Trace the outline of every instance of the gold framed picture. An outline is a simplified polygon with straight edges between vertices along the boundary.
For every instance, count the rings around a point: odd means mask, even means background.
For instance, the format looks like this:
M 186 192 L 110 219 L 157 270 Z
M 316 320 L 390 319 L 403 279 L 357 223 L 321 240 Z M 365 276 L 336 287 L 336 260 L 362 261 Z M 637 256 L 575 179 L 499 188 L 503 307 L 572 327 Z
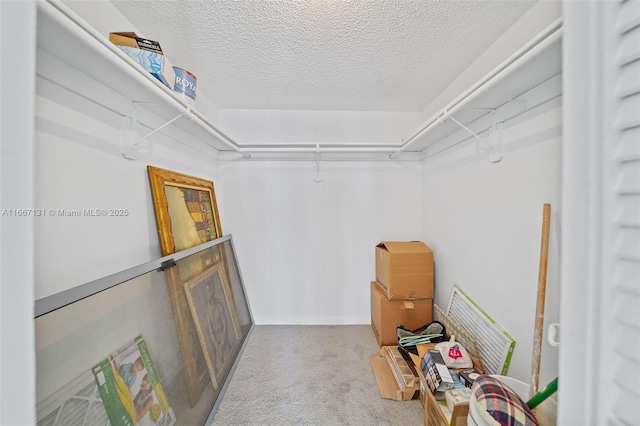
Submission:
M 155 167 L 147 166 L 162 256 L 174 253 L 213 240 L 222 236 L 222 232 L 218 212 L 213 182 L 203 179 Z
M 219 389 L 230 369 L 240 348 L 243 336 L 234 300 L 223 263 L 218 263 L 183 284 L 211 379 L 215 389 Z

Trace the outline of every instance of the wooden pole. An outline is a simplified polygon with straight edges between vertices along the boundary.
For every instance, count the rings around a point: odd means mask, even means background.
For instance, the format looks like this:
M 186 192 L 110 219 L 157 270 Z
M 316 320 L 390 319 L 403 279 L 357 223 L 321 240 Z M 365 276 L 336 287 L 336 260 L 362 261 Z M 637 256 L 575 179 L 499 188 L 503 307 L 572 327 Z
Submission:
M 537 294 L 537 304 L 536 308 L 532 358 L 531 375 L 530 398 L 537 394 L 538 390 L 542 341 L 544 317 L 547 272 L 550 222 L 550 212 L 551 208 L 550 204 L 544 204 L 543 211 L 543 218 L 540 257 Z

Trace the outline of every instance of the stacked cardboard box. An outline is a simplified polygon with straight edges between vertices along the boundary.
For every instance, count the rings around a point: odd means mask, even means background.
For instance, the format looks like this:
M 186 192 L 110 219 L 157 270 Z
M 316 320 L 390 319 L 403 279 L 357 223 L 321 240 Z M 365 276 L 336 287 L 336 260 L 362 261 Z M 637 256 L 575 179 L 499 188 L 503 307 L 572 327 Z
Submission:
M 371 322 L 374 333 L 380 346 L 390 346 L 397 345 L 396 327 L 403 325 L 406 329 L 412 330 L 430 323 L 433 319 L 432 314 L 434 289 L 433 262 L 433 252 L 422 242 L 412 241 L 410 242 L 382 242 L 376 246 L 376 281 L 371 283 Z

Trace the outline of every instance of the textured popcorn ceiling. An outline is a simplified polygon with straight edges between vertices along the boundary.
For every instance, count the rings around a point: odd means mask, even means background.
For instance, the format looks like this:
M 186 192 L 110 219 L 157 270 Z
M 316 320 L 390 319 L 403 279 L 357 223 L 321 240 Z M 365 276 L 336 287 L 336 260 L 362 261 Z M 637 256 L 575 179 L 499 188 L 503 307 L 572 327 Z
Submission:
M 535 1 L 502 0 L 448 1 L 420 0 L 359 0 L 347 1 L 313 0 L 209 0 L 147 1 L 131 0 L 112 2 L 146 37 L 159 41 L 165 53 L 175 65 L 192 71 L 197 77 L 198 92 L 203 93 L 221 108 L 386 111 L 421 111 L 520 17 L 533 5 Z M 130 30 L 115 27 L 114 31 Z

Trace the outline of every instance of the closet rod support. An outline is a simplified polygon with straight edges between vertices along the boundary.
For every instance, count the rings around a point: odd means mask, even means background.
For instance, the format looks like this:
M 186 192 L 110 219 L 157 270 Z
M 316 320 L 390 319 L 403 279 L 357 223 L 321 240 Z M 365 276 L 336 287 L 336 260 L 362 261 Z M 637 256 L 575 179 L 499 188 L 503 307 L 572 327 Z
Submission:
M 502 160 L 502 155 L 496 151 L 492 145 L 486 141 L 486 139 L 480 136 L 476 133 L 461 123 L 452 116 L 449 116 L 449 120 L 450 119 L 481 142 L 491 151 L 490 160 L 492 162 L 498 162 Z M 495 114 L 495 109 L 494 112 Z
M 242 158 L 247 159 L 251 159 L 252 157 L 252 155 L 250 153 L 246 152 L 242 149 L 239 149 L 235 151 L 236 153 L 240 154 Z
M 323 181 L 323 179 L 320 173 L 320 146 L 317 142 L 316 144 L 315 159 L 315 175 L 313 180 L 315 183 L 319 183 Z

